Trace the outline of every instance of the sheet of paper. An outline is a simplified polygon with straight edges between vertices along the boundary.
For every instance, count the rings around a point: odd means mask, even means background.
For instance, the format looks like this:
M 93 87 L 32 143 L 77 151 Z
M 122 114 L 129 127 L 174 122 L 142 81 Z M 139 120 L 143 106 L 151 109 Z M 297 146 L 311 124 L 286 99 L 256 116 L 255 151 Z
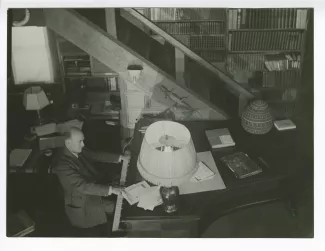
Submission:
M 197 153 L 197 155 L 198 159 L 207 165 L 215 174 L 213 178 L 211 179 L 199 182 L 191 182 L 191 179 L 186 182 L 185 182 L 179 186 L 180 194 L 186 194 L 203 192 L 208 191 L 225 189 L 226 187 L 216 165 L 212 155 L 211 151 L 206 151 L 208 152 L 201 152 Z
M 141 195 L 145 192 L 146 188 L 148 188 L 150 187 L 148 183 L 145 181 L 143 181 L 136 184 L 134 184 L 124 189 L 124 190 L 122 193 L 123 197 L 128 201 L 130 205 L 132 205 L 138 202 Z
M 19 167 L 23 166 L 25 162 L 28 158 L 30 155 L 32 151 L 32 149 L 15 149 L 11 151 L 10 156 L 10 166 L 13 167 Z
M 162 199 L 160 193 L 160 187 L 156 186 L 155 187 L 151 187 L 146 189 L 144 193 L 140 196 L 138 205 L 137 206 L 146 210 L 151 210 L 151 211 L 157 206 L 161 204 L 162 204 Z
M 76 127 L 80 129 L 82 129 L 83 123 L 83 122 L 76 119 L 72 120 L 71 120 L 57 125 L 57 132 L 58 132 L 62 134 L 66 132 L 68 132 L 71 127 Z
M 202 162 L 199 162 L 199 167 L 197 172 L 195 173 L 191 179 L 191 182 L 198 182 L 206 180 L 211 179 L 213 178 L 215 174 L 214 173 L 209 167 Z

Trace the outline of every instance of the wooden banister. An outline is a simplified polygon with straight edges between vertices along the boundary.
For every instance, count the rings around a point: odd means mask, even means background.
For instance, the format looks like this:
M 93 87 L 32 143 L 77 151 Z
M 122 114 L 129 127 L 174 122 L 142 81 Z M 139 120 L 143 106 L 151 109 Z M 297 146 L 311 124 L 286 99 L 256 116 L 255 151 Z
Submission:
M 132 8 L 121 8 L 127 12 L 131 15 L 163 38 L 175 47 L 182 51 L 184 54 L 197 62 L 204 67 L 209 70 L 216 75 L 225 83 L 227 87 L 235 92 L 238 97 L 241 96 L 246 99 L 250 99 L 254 97 L 254 95 L 242 87 L 237 82 L 220 70 L 199 56 L 190 49 L 163 30 L 156 25 L 144 16 Z

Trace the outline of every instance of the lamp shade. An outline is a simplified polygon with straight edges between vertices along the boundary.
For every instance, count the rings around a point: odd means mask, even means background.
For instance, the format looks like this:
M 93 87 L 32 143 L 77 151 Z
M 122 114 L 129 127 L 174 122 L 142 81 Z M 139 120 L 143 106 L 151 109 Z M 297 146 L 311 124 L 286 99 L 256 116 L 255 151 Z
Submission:
M 197 162 L 197 156 L 190 132 L 185 126 L 175 122 L 169 121 L 160 121 L 152 124 L 147 128 L 141 147 L 137 165 L 139 172 L 144 179 L 153 184 L 167 186 L 176 186 L 191 178 L 197 170 L 198 167 Z
M 35 87 L 31 87 L 27 89 L 26 90 L 24 94 L 24 98 L 23 102 L 26 110 L 40 110 L 48 105 L 49 105 L 49 101 L 46 95 L 42 89 L 42 88 L 37 86 Z

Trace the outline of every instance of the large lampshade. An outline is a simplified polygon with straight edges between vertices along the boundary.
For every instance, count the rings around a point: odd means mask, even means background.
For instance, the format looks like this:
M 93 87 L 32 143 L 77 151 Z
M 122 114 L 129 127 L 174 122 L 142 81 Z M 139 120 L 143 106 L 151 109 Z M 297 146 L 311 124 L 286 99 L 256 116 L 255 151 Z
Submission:
M 37 87 L 31 87 L 26 90 L 24 94 L 24 97 L 23 102 L 26 110 L 40 110 L 48 105 L 49 105 L 49 101 L 45 93 L 44 92 L 41 87 L 35 86 Z
M 153 184 L 167 186 L 176 186 L 191 178 L 198 168 L 197 161 L 197 156 L 189 130 L 184 125 L 171 121 L 160 121 L 152 124 L 147 128 L 141 147 L 137 165 L 139 172 L 144 179 Z

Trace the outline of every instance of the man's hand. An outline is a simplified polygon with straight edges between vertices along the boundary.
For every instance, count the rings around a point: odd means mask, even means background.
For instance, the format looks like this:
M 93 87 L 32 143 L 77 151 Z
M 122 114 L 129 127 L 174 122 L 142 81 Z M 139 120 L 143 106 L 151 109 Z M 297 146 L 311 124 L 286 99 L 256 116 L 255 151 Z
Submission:
M 123 189 L 125 188 L 122 187 L 111 187 L 111 194 L 120 195 L 121 194 Z

